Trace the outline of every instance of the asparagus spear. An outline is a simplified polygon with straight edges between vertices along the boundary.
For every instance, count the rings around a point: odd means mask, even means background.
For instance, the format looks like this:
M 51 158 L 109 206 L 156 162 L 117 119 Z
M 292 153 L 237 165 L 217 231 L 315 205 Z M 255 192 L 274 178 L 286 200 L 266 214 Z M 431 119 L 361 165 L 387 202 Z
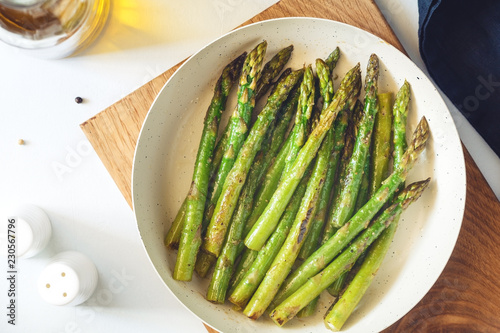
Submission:
M 244 310 L 244 314 L 254 319 L 258 319 L 273 299 L 281 284 L 291 269 L 306 237 L 310 226 L 311 217 L 315 215 L 317 204 L 316 204 L 323 187 L 326 174 L 329 157 L 329 153 L 333 145 L 333 141 L 323 141 L 314 164 L 312 175 L 307 184 L 306 192 L 303 197 L 293 223 L 284 243 L 279 250 L 271 265 L 267 270 L 264 277 L 257 290 Z M 272 239 L 272 235 L 264 248 L 265 249 Z
M 248 258 L 254 257 L 253 261 L 230 293 L 229 301 L 241 308 L 244 308 L 246 304 L 261 282 L 285 240 L 288 234 L 299 209 L 300 203 L 306 191 L 307 183 L 309 181 L 310 167 L 299 184 L 284 212 L 276 229 L 264 246 L 260 251 L 247 250 L 252 251 L 255 255 L 249 253 Z
M 405 80 L 404 84 L 402 86 L 398 92 L 396 96 L 393 108 L 393 117 L 394 121 L 393 130 L 393 152 L 394 164 L 398 164 L 402 162 L 402 157 L 407 148 L 406 137 L 406 131 L 407 117 L 411 92 L 409 83 Z
M 306 192 L 303 197 L 300 206 L 289 233 L 283 245 L 272 263 L 263 280 L 244 310 L 244 314 L 254 319 L 259 318 L 271 302 L 274 296 L 277 292 L 281 284 L 291 270 L 297 256 L 308 232 L 311 218 L 315 215 L 317 201 L 321 192 L 326 174 L 329 155 L 333 145 L 333 141 L 328 142 L 323 140 L 315 161 L 312 173 L 307 185 Z M 357 93 L 353 93 L 347 100 L 343 108 L 347 108 L 357 100 Z
M 290 136 L 288 136 L 283 144 L 277 156 L 273 158 L 276 154 L 274 153 L 267 158 L 268 163 L 262 180 L 258 187 L 260 189 L 254 197 L 252 209 L 246 212 L 251 215 L 247 218 L 243 235 L 247 234 L 264 208 L 267 202 L 267 198 L 271 196 L 275 189 L 285 163 L 291 142 Z M 232 289 L 239 282 L 257 256 L 257 252 L 244 247 L 243 241 L 238 245 L 237 252 L 237 256 L 244 251 L 236 268 L 233 273 L 231 283 Z M 283 112 L 289 116 L 288 123 L 297 109 L 299 94 L 299 89 L 295 88 L 285 106 Z M 289 126 L 280 130 L 282 134 L 273 136 L 273 142 L 278 140 L 283 141 Z
M 324 137 L 338 114 L 345 106 L 347 102 L 359 93 L 359 64 L 347 73 L 331 104 L 323 114 L 320 122 L 317 127 L 313 130 L 304 146 L 301 149 L 291 169 L 282 179 L 275 193 L 263 213 L 255 224 L 245 240 L 245 245 L 254 250 L 260 250 L 269 236 L 274 230 L 280 218 L 294 191 L 306 169 L 314 157 Z
M 327 109 L 332 99 L 334 94 L 334 90 L 333 83 L 331 76 L 331 71 L 327 64 L 321 59 L 317 59 L 315 64 L 316 66 L 316 74 L 318 77 L 319 85 L 320 89 L 319 90 L 320 94 L 323 99 L 323 110 Z
M 263 145 L 262 150 L 258 152 L 255 158 L 251 169 L 248 176 L 248 181 L 245 185 L 238 203 L 233 220 L 229 229 L 228 235 L 220 255 L 217 259 L 217 261 L 207 292 L 207 300 L 216 303 L 224 304 L 226 292 L 234 262 L 236 258 L 236 248 L 241 241 L 241 237 L 243 232 L 245 215 L 251 208 L 253 198 L 252 193 L 254 187 L 253 184 L 258 183 L 264 161 L 264 149 L 268 148 L 270 141 L 266 134 Z
M 248 53 L 244 52 L 225 67 L 214 89 L 214 96 L 209 109 L 219 107 L 222 113 L 224 111 L 228 94 L 241 70 L 244 60 L 247 54 Z M 182 231 L 187 204 L 187 195 L 170 227 L 164 242 L 166 247 L 172 249 L 177 249 L 179 245 L 180 235 Z M 218 169 L 223 152 L 221 144 L 222 140 L 220 140 L 215 147 L 210 165 L 210 174 L 209 181 L 214 169 Z M 218 135 L 216 131 L 214 135 Z
M 174 278 L 182 280 L 190 280 L 192 275 L 194 261 L 201 241 L 201 235 L 200 228 L 203 217 L 203 212 L 207 193 L 209 177 L 212 165 L 211 159 L 217 137 L 218 128 L 222 112 L 225 106 L 230 89 L 239 73 L 246 54 L 242 54 L 225 67 L 214 89 L 214 94 L 212 100 L 205 117 L 204 126 L 196 159 L 191 186 L 186 199 L 184 218 L 182 218 L 182 213 L 178 214 L 176 226 L 172 231 L 170 239 L 177 239 L 180 228 L 176 227 L 181 223 L 183 232 L 180 238 L 178 257 L 174 274 Z
M 337 46 L 329 55 L 325 61 L 330 71 L 330 74 L 332 74 L 334 68 L 335 68 L 338 61 L 340 57 L 340 50 Z
M 375 118 L 374 131 L 373 135 L 372 150 L 368 152 L 363 172 L 359 193 L 357 198 L 355 211 L 359 210 L 366 202 L 369 196 L 377 190 L 381 183 L 387 176 L 390 158 L 390 149 L 391 147 L 390 140 L 392 125 L 392 93 L 382 93 L 378 95 L 379 109 Z M 333 296 L 339 296 L 348 276 L 348 272 L 344 272 L 328 289 L 328 292 Z M 361 257 L 358 261 L 363 259 Z
M 370 183 L 371 179 L 370 174 L 371 167 L 372 153 L 369 151 L 366 158 L 365 164 L 363 168 L 363 173 L 359 191 L 358 196 L 356 200 L 355 211 L 359 210 L 367 201 L 370 195 L 374 193 L 370 191 Z M 387 177 L 387 173 L 385 173 L 384 178 L 380 179 L 381 181 Z
M 384 259 L 394 237 L 400 215 L 400 213 L 395 216 L 394 220 L 391 224 L 374 243 L 368 252 L 365 259 L 358 272 L 353 279 L 343 295 L 331 310 L 330 309 L 325 318 L 325 325 L 332 330 L 337 331 L 342 327 L 367 290 Z M 394 167 L 396 168 L 401 164 L 403 153 L 406 149 L 406 123 L 410 93 L 410 88 L 408 82 L 405 82 L 397 94 L 393 109 L 394 124 L 393 125 Z
M 409 171 L 410 171 L 420 154 L 424 150 L 429 134 L 429 128 L 425 117 L 423 117 L 414 132 L 411 144 L 403 156 L 400 164 L 386 180 L 382 183 L 380 187 L 365 205 L 342 227 L 327 241 L 316 251 L 298 268 L 286 279 L 275 298 L 274 303 L 278 304 L 295 291 L 309 278 L 317 273 L 331 261 L 358 233 L 366 227 L 366 225 L 380 209 L 391 197 L 405 180 Z
M 333 148 L 331 151 L 327 167 L 327 173 L 325 177 L 325 182 L 321 192 L 316 213 L 311 223 L 311 227 L 298 256 L 300 259 L 304 260 L 310 256 L 318 247 L 320 238 L 327 216 L 327 212 L 330 199 L 337 172 L 338 164 L 342 150 L 345 145 L 345 135 L 351 111 L 346 109 L 341 112 L 337 118 L 333 129 L 330 130 L 324 140 L 333 140 Z M 319 297 L 317 297 L 298 313 L 298 317 L 307 317 L 315 313 Z
M 261 186 L 256 195 L 253 209 L 247 223 L 250 227 L 253 226 L 264 210 L 276 189 L 286 163 L 286 160 L 292 144 L 292 136 L 289 135 L 275 159 L 273 163 L 266 172 Z M 296 110 L 298 99 L 298 94 L 295 103 L 295 108 Z
M 198 275 L 199 277 L 204 278 L 206 277 L 209 271 L 213 266 L 216 262 L 217 258 L 212 254 L 204 251 L 199 251 L 195 264 L 195 271 Z
M 303 80 L 300 87 L 300 96 L 299 96 L 297 112 L 295 120 L 295 124 L 291 132 L 292 142 L 288 152 L 285 165 L 282 174 L 286 174 L 290 169 L 297 156 L 298 152 L 305 142 L 307 137 L 309 120 L 311 117 L 314 104 L 314 98 L 315 92 L 313 71 L 310 65 L 306 69 Z
M 297 111 L 295 118 L 295 124 L 291 132 L 274 162 L 267 171 L 262 185 L 257 194 L 254 207 L 248 222 L 248 226 L 252 227 L 261 215 L 275 191 L 285 168 L 289 167 L 295 158 L 298 150 L 304 143 L 303 141 L 306 135 L 307 124 L 311 115 L 310 110 L 313 108 L 307 108 L 307 99 L 311 90 L 311 79 L 303 80 L 299 92 L 294 101 L 290 106 L 295 108 Z M 312 74 L 306 74 L 310 77 Z M 250 255 L 254 257 L 255 255 Z
M 312 174 L 307 183 L 307 187 L 295 216 L 292 220 L 293 222 L 282 246 L 281 247 L 275 246 L 274 251 L 279 250 L 263 278 L 254 294 L 242 313 L 253 319 L 257 319 L 260 317 L 272 300 L 280 285 L 292 267 L 299 250 L 307 233 L 309 219 L 315 212 L 316 202 L 322 187 L 322 179 L 326 172 L 324 167 L 326 161 L 318 156 Z M 266 244 L 271 243 L 272 235 Z M 268 247 L 265 245 L 260 253 Z
M 169 249 L 178 249 L 181 234 L 183 226 L 186 211 L 187 203 L 187 197 L 186 197 L 180 207 L 177 214 L 172 223 L 168 231 L 164 241 L 164 245 Z
M 290 58 L 293 50 L 293 45 L 291 45 L 281 50 L 268 62 L 264 65 L 260 79 L 257 83 L 256 92 L 256 100 L 259 100 L 269 89 L 271 85 L 274 78 L 278 76 L 278 75 L 284 67 Z
M 245 184 L 238 202 L 225 244 L 219 257 L 207 292 L 207 299 L 214 302 L 223 303 L 229 283 L 235 260 L 238 254 L 238 249 L 242 243 L 247 220 L 252 209 L 254 196 L 266 169 L 269 165 L 279 149 L 283 141 L 293 115 L 292 109 L 287 106 L 294 101 L 296 92 L 292 92 L 286 103 L 288 104 L 281 109 L 273 129 L 267 132 L 261 149 L 257 155 L 249 172 L 248 179 Z
M 321 296 L 318 296 L 315 298 L 299 311 L 296 316 L 299 318 L 305 318 L 311 316 L 315 314 L 316 310 L 320 297 Z
M 292 130 L 276 159 L 274 163 L 267 172 L 262 187 L 257 195 L 256 202 L 252 213 L 248 221 L 245 235 L 249 232 L 264 210 L 278 185 L 278 182 L 284 172 L 284 169 L 290 166 L 296 156 L 297 151 L 303 145 L 303 141 L 306 135 L 307 124 L 311 114 L 312 107 L 310 98 L 312 90 L 312 72 L 309 67 L 306 71 L 297 96 L 293 99 L 294 103 L 290 106 L 295 106 L 297 111 L 295 118 L 295 125 Z M 257 253 L 252 253 L 253 249 L 246 249 L 244 258 L 238 266 L 233 284 L 236 285 L 243 276 L 257 256 Z
M 170 249 L 177 249 L 179 245 L 180 237 L 182 231 L 187 204 L 187 196 L 181 205 L 179 210 L 170 227 L 164 242 L 166 247 Z M 224 153 L 226 146 L 228 134 L 227 130 L 230 126 L 227 126 L 221 138 L 217 143 L 215 147 L 212 159 L 212 165 L 209 179 L 209 183 L 208 187 L 207 196 L 212 192 L 213 180 L 218 169 Z M 206 228 L 206 225 L 204 225 L 205 219 L 202 222 L 202 230 Z M 245 52 L 242 61 L 243 61 L 246 54 Z
M 296 156 L 298 150 L 303 145 L 308 121 L 311 115 L 312 103 L 310 98 L 313 89 L 312 82 L 312 72 L 309 67 L 305 73 L 305 77 L 301 84 L 296 96 L 292 100 L 293 102 L 289 106 L 296 109 L 295 124 L 291 132 L 283 146 L 275 161 L 266 173 L 264 181 L 256 197 L 256 203 L 247 224 L 245 231 L 246 236 L 264 210 L 273 194 L 284 171 L 283 170 L 290 166 Z M 247 248 L 235 272 L 232 284 L 234 288 L 244 276 L 257 256 L 257 251 Z
M 231 279 L 230 286 L 229 295 L 232 295 L 235 289 L 240 283 L 256 259 L 260 251 L 255 251 L 250 249 L 243 246 L 243 251 L 240 257 L 239 263 L 238 263 Z
M 208 252 L 201 252 L 197 258 L 195 266 L 195 270 L 199 276 L 203 278 L 207 275 L 208 271 L 216 261 L 217 259 L 214 255 Z M 285 77 L 289 75 L 293 71 L 289 68 L 283 72 L 278 80 L 278 82 Z M 202 224 L 202 233 L 204 236 L 207 225 L 210 222 L 204 219 L 205 224 Z M 223 135 L 220 141 L 224 146 L 228 144 L 223 142 L 225 138 L 227 142 L 227 129 Z M 237 252 L 238 256 L 243 246 L 241 243 Z M 274 141 L 276 145 L 276 139 L 281 140 L 278 134 L 278 136 Z M 245 227 L 245 234 L 248 232 L 247 227 Z M 271 157 L 265 161 L 270 161 L 273 158 Z M 266 162 L 266 168 L 270 165 Z M 281 131 L 286 131 L 285 129 L 281 129 Z M 225 128 L 228 129 L 229 125 Z M 287 108 L 291 108 L 288 105 Z M 273 156 L 272 154 L 268 156 Z M 278 142 L 281 144 L 281 141 Z M 225 149 L 227 150 L 227 146 Z M 213 182 L 209 183 L 212 184 Z M 210 190 L 210 184 L 209 187 Z
M 313 218 L 310 223 L 310 227 L 302 246 L 298 254 L 298 258 L 303 260 L 310 256 L 318 247 L 320 235 L 323 228 L 326 212 L 330 197 L 331 190 L 334 182 L 338 158 L 339 154 L 332 154 L 335 143 L 335 131 L 337 128 L 337 123 L 344 115 L 339 115 L 333 128 L 330 129 L 324 139 L 321 147 L 318 153 L 318 158 L 323 155 L 327 160 L 324 182 L 318 198 L 316 211 Z M 331 101 L 333 94 L 333 83 L 331 73 L 327 63 L 320 59 L 316 59 L 316 70 L 319 81 L 321 95 L 323 99 L 323 110 L 327 108 Z M 319 298 L 317 297 L 298 313 L 298 317 L 307 317 L 314 314 Z M 332 61 L 332 65 L 337 63 L 339 53 L 338 47 L 327 59 Z M 342 111 L 343 114 L 347 114 L 347 109 Z
M 254 158 L 261 145 L 264 136 L 270 125 L 274 120 L 278 111 L 294 86 L 305 75 L 302 69 L 294 72 L 279 82 L 274 92 L 270 97 L 264 108 L 259 115 L 241 149 L 235 162 L 226 179 L 216 207 L 210 223 L 208 227 L 203 249 L 208 252 L 214 254 L 217 258 L 222 248 L 225 235 L 241 191 Z
M 362 120 L 360 124 L 352 156 L 349 163 L 342 189 L 330 212 L 328 224 L 326 224 L 323 236 L 323 242 L 332 236 L 336 229 L 342 226 L 353 214 L 361 180 L 362 171 L 365 164 L 366 158 L 371 142 L 371 134 L 373 129 L 374 119 L 377 112 L 377 92 L 379 65 L 378 57 L 373 53 L 369 60 L 365 82 L 365 97 L 364 112 Z
M 323 187 L 319 197 L 317 210 L 311 223 L 310 230 L 299 253 L 299 259 L 306 259 L 317 247 L 320 234 L 322 230 L 330 195 L 334 180 L 339 155 L 335 149 L 335 137 L 341 129 L 339 124 L 343 121 L 347 122 L 347 118 L 348 114 L 347 110 L 342 110 L 335 122 L 334 127 L 328 131 L 323 141 L 322 147 L 327 142 L 332 143 L 327 147 L 319 149 L 329 149 L 329 158 Z M 316 70 L 320 86 L 320 92 L 323 99 L 323 109 L 326 109 L 330 103 L 333 96 L 333 83 L 329 67 L 320 59 L 316 59 Z M 345 141 L 341 140 L 342 144 Z M 334 51 L 330 56 L 336 52 Z
M 342 188 L 344 187 L 346 179 L 346 174 L 348 171 L 348 166 L 353 152 L 356 133 L 358 132 L 359 126 L 363 113 L 362 103 L 358 101 L 355 110 L 353 114 L 353 118 L 349 125 L 347 130 L 346 141 L 339 167 L 339 175 L 334 192 L 332 203 L 334 203 L 338 200 Z M 346 272 L 341 274 L 338 280 L 333 283 L 327 290 L 333 296 L 337 296 L 342 288 L 348 272 Z M 368 181 L 365 182 L 365 173 L 360 184 L 359 193 L 356 204 L 357 205 L 360 199 L 360 195 L 364 192 L 368 193 Z M 369 157 L 367 156 L 364 169 L 369 168 Z M 358 211 L 360 207 L 358 207 L 353 211 Z M 322 242 L 327 241 L 324 238 Z M 366 185 L 366 191 L 364 190 Z
M 370 173 L 371 173 L 370 182 L 370 193 L 374 193 L 382 181 L 382 180 L 386 178 L 388 172 L 391 143 L 392 121 L 392 93 L 384 93 L 378 95 L 379 107 L 379 111 L 376 116 L 374 127 L 371 168 Z
M 387 209 L 347 248 L 331 263 L 318 274 L 310 278 L 295 292 L 288 297 L 271 312 L 270 316 L 275 323 L 281 326 L 291 319 L 304 307 L 338 278 L 340 274 L 350 268 L 361 254 L 382 232 L 392 221 L 396 215 L 406 208 L 410 204 L 418 199 L 423 191 L 427 186 L 430 180 L 430 179 L 415 183 L 409 186 L 402 192 L 391 206 Z
M 202 221 L 201 228 L 201 233 L 203 236 L 213 213 L 213 202 L 216 201 L 220 193 L 220 184 L 223 183 L 236 154 L 246 133 L 247 127 L 241 125 L 249 126 L 252 111 L 255 104 L 254 92 L 260 73 L 260 69 L 267 46 L 266 41 L 256 46 L 246 58 L 243 67 L 239 80 L 238 101 L 237 107 L 225 129 L 221 139 L 218 143 L 214 155 L 214 161 L 219 166 L 212 168 L 205 207 L 205 215 Z M 200 277 L 205 277 L 209 270 L 217 259 L 211 254 L 206 252 L 202 252 L 197 256 L 194 268 Z M 230 141 L 230 134 L 234 135 Z M 237 123 L 239 118 L 240 124 Z
M 350 272 L 350 268 L 339 275 L 339 276 L 327 289 L 328 292 L 331 296 L 336 297 L 340 296 L 344 287 Z M 361 257 L 358 261 L 363 259 Z
M 260 76 L 263 59 L 265 55 L 267 47 L 267 42 L 265 41 L 256 46 L 248 55 L 243 66 L 242 73 L 240 77 L 238 95 L 238 100 L 237 105 L 229 121 L 227 148 L 222 159 L 217 173 L 214 182 L 213 190 L 207 202 L 205 213 L 205 221 L 210 221 L 222 190 L 227 175 L 231 169 L 242 145 L 248 133 L 252 112 L 255 105 L 255 91 L 257 82 Z
M 276 55 L 265 65 L 260 78 L 257 82 L 258 89 L 262 92 L 256 96 L 256 101 L 261 98 L 263 94 L 267 91 L 270 85 L 269 83 L 265 83 L 264 81 L 274 78 L 284 66 L 289 59 L 290 58 L 285 55 L 292 52 L 293 46 L 289 46 Z M 229 123 L 226 127 L 215 149 L 213 160 L 213 166 L 210 178 L 209 189 L 207 197 L 210 197 L 213 192 L 220 164 L 225 152 L 229 149 L 228 144 L 229 131 L 231 123 Z M 211 266 L 215 261 L 214 257 L 207 254 L 201 254 L 197 260 L 195 269 L 200 276 L 204 277 Z M 203 219 L 202 230 L 204 232 L 210 220 L 206 218 Z M 292 71 L 290 69 L 283 71 L 282 76 L 287 75 Z M 180 237 L 180 230 L 177 236 L 177 244 Z

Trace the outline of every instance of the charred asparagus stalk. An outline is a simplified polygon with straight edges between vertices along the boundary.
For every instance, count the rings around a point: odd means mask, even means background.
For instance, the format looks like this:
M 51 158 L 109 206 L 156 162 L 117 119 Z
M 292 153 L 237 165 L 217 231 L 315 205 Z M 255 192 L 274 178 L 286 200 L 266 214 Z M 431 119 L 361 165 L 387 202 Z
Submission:
M 393 220 L 395 216 L 408 207 L 413 202 L 417 200 L 429 183 L 430 179 L 409 185 L 403 192 L 402 192 L 391 206 L 387 209 L 348 247 L 332 262 L 319 273 L 309 279 L 296 291 L 288 297 L 271 312 L 270 316 L 275 323 L 281 326 L 291 319 L 303 308 L 339 277 L 341 273 L 346 271 L 354 264 L 356 260 L 364 251 L 372 243 Z
M 323 242 L 330 238 L 337 228 L 341 227 L 353 214 L 358 193 L 362 177 L 361 177 L 365 163 L 367 154 L 371 144 L 371 135 L 377 110 L 377 93 L 379 64 L 378 57 L 373 53 L 369 60 L 365 82 L 365 98 L 363 118 L 360 123 L 353 152 L 339 196 L 332 206 L 329 217 L 328 223 L 326 224 L 323 236 Z
M 181 205 L 181 211 L 176 218 L 169 234 L 166 240 L 169 245 L 176 243 L 176 239 L 180 238 L 179 252 L 178 256 L 179 266 L 174 273 L 175 278 L 182 280 L 190 280 L 192 275 L 193 268 L 185 265 L 194 262 L 201 240 L 201 226 L 208 187 L 208 183 L 212 165 L 211 160 L 217 137 L 218 128 L 222 112 L 225 106 L 229 92 L 233 84 L 240 72 L 246 54 L 244 53 L 225 67 L 214 89 L 214 95 L 205 117 L 204 126 L 196 159 L 191 186 L 185 201 L 185 205 Z M 180 236 L 180 229 L 186 231 Z M 185 213 L 182 213 L 183 206 L 185 206 Z
M 405 153 L 400 164 L 384 182 L 366 204 L 342 227 L 327 241 L 316 251 L 298 268 L 286 279 L 274 300 L 274 304 L 278 304 L 288 297 L 310 278 L 316 274 L 323 268 L 362 230 L 366 227 L 366 223 L 372 219 L 385 203 L 389 201 L 398 188 L 405 180 L 409 171 L 411 170 L 421 152 L 424 150 L 429 134 L 429 126 L 424 116 L 415 130 L 411 144 Z
M 290 271 L 308 231 L 310 219 L 315 213 L 316 203 L 324 183 L 323 181 L 326 174 L 326 168 L 329 158 L 329 153 L 333 142 L 326 142 L 326 150 L 321 148 L 313 168 L 312 174 L 307 186 L 306 192 L 301 202 L 298 212 L 288 236 L 254 295 L 244 310 L 244 314 L 256 320 L 263 313 L 270 303 L 278 290 L 281 284 Z M 329 113 L 333 113 L 337 114 L 341 110 L 348 107 L 356 101 L 359 91 L 359 68 L 357 66 L 349 72 L 331 104 L 333 110 L 340 105 L 334 101 L 344 93 L 347 97 L 339 110 L 331 111 L 329 106 L 324 112 L 322 119 L 311 135 L 312 137 L 316 130 L 321 127 L 327 118 Z M 325 132 L 322 136 L 324 137 L 328 128 L 332 124 L 333 118 L 323 131 Z M 302 149 L 296 161 L 299 161 L 300 155 L 303 151 Z M 292 170 L 296 170 L 295 162 Z M 306 142 L 304 148 L 308 147 Z M 349 83 L 353 84 L 346 87 Z M 316 154 L 315 150 L 312 154 Z
M 245 60 L 240 77 L 238 93 L 238 105 L 230 120 L 231 126 L 228 138 L 231 148 L 227 150 L 221 162 L 217 180 L 209 202 L 213 203 L 217 201 L 222 189 L 222 185 L 231 167 L 245 137 L 247 132 L 247 128 L 255 102 L 254 90 L 260 73 L 263 59 L 268 43 L 264 41 L 248 54 Z M 197 185 L 192 185 L 188 197 L 185 221 L 183 225 L 174 273 L 174 279 L 178 280 L 187 281 L 191 280 L 197 253 L 201 244 L 201 228 L 203 217 L 203 211 L 205 207 L 205 200 L 200 200 L 200 194 L 205 197 L 207 192 Z M 217 131 L 212 132 L 214 146 L 217 135 Z M 209 203 L 205 217 L 213 209 Z M 208 175 L 210 170 L 206 170 L 207 186 L 208 189 Z M 202 140 L 200 147 L 201 152 L 205 145 Z M 211 152 L 206 157 L 207 161 L 212 156 Z M 197 165 L 195 166 L 195 174 L 199 173 Z M 199 163 L 205 165 L 202 169 L 206 169 L 207 163 Z
M 207 293 L 207 299 L 214 302 L 223 303 L 225 299 L 225 295 L 229 284 L 234 262 L 238 253 L 238 248 L 242 240 L 247 221 L 253 205 L 253 199 L 257 188 L 267 168 L 279 149 L 282 143 L 292 117 L 292 110 L 286 107 L 282 107 L 284 113 L 279 115 L 273 130 L 268 130 L 261 149 L 254 160 L 250 169 L 247 180 L 244 186 L 234 214 L 226 241 L 217 262 Z M 293 83 L 283 79 L 283 82 L 279 83 L 275 92 L 278 94 L 282 84 Z M 293 103 L 294 98 L 293 93 L 290 97 L 288 103 Z
M 255 224 L 245 240 L 245 245 L 254 250 L 260 250 L 265 242 L 276 227 L 280 217 L 289 201 L 294 191 L 308 166 L 311 162 L 320 146 L 323 139 L 339 112 L 345 108 L 346 103 L 355 96 L 357 97 L 359 90 L 359 64 L 348 72 L 334 98 L 332 102 L 322 115 L 320 122 L 313 130 L 305 144 L 301 149 L 291 169 L 288 173 L 284 174 L 276 191 L 263 213 Z
M 347 288 L 343 295 L 327 314 L 325 318 L 325 325 L 330 329 L 336 331 L 340 330 L 363 296 L 371 283 L 386 255 L 395 233 L 401 213 L 397 213 L 392 223 L 381 235 L 374 243 L 368 252 L 364 261 L 359 270 Z M 394 122 L 393 127 L 394 167 L 397 167 L 401 164 L 403 153 L 406 149 L 406 123 L 410 93 L 410 88 L 408 82 L 405 82 L 398 92 L 393 109 L 393 114 Z

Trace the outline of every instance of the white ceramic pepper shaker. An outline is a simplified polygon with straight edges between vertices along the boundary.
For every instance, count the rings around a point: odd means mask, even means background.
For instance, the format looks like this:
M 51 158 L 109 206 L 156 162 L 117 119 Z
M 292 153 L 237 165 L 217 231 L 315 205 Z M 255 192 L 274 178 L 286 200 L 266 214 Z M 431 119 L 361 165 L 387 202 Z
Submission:
M 24 204 L 17 207 L 10 218 L 15 218 L 15 230 L 14 228 L 16 239 L 16 256 L 20 258 L 28 258 L 34 256 L 42 251 L 48 244 L 52 234 L 52 228 L 50 220 L 46 213 L 39 207 L 31 204 L 30 204 Z
M 98 272 L 93 262 L 86 256 L 81 253 L 74 251 L 66 251 L 58 254 L 52 258 L 39 277 L 37 285 L 39 293 L 44 300 L 53 305 L 78 305 L 88 300 L 96 289 L 98 278 Z

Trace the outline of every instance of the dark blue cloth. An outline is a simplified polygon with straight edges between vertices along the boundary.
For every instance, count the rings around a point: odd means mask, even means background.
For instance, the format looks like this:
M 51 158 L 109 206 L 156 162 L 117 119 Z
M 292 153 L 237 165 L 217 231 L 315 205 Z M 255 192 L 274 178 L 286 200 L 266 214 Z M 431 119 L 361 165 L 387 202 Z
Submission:
M 419 0 L 419 47 L 422 58 L 432 78 L 440 88 L 457 107 L 488 143 L 493 150 L 500 156 L 500 0 Z

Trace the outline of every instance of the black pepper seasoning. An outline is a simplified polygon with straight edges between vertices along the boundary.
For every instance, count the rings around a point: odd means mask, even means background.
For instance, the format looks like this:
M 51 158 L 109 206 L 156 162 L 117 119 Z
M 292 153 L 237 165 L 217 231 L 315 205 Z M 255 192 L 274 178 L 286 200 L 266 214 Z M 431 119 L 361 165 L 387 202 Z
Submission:
M 76 103 L 79 104 L 83 102 L 83 99 L 80 97 L 76 97 L 75 100 Z

